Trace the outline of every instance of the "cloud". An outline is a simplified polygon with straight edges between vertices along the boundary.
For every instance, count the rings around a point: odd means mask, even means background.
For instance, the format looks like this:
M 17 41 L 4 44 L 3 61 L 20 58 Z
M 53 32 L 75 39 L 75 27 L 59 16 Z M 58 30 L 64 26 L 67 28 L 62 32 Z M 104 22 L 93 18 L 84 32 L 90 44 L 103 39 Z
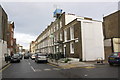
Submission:
M 29 45 L 31 41 L 35 40 L 37 38 L 34 36 L 29 34 L 21 33 L 16 32 L 14 36 L 16 39 L 17 37 L 17 43 L 18 43 L 23 46 L 24 46 L 25 49 L 29 49 Z

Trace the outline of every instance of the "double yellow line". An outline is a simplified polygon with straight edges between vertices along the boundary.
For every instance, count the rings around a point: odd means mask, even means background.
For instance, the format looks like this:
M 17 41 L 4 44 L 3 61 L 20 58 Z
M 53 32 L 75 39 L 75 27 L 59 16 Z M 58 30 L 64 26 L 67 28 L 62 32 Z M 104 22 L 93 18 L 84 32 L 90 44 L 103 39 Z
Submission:
M 97 68 L 93 66 L 89 66 L 79 67 L 75 67 L 75 65 L 69 65 L 65 66 L 67 65 L 63 66 L 58 66 L 50 63 L 46 63 L 49 65 L 60 68 L 88 68 L 86 69 Z
M 7 66 L 0 70 L 1 73 L 3 71 L 10 66 L 12 64 L 8 64 Z
M 62 67 L 49 63 L 46 64 L 56 67 L 60 68 Z

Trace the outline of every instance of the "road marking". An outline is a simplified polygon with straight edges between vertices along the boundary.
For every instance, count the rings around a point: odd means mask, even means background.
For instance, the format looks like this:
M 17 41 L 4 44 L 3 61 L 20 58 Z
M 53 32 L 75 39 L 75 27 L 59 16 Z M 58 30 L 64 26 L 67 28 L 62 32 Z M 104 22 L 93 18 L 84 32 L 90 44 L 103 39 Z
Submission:
M 95 68 L 96 67 L 89 66 L 87 67 L 83 67 L 89 69 L 91 68 Z
M 30 62 L 27 64 L 31 65 Z
M 34 68 L 31 66 L 31 69 L 35 72 L 36 72 Z
M 55 70 L 59 70 L 61 69 L 55 68 L 52 69 Z
M 12 64 L 8 64 L 7 66 L 0 70 L 1 73 L 3 71 L 10 66 Z
M 87 77 L 89 75 L 86 74 L 83 76 Z
M 52 69 L 44 69 L 44 71 L 50 71 Z
M 62 67 L 49 63 L 47 63 L 47 64 L 52 66 L 61 68 Z
M 88 69 L 93 68 L 97 68 L 93 66 L 84 66 L 82 67 L 76 67 L 79 68 L 86 68 Z
M 43 71 L 39 69 L 35 69 L 36 72 Z

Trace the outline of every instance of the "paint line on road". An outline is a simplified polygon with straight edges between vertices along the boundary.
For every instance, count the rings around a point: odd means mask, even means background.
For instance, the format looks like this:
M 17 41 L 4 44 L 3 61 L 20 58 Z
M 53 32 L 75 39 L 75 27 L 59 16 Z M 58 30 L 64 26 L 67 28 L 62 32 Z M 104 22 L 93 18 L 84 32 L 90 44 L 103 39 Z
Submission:
M 91 68 L 95 68 L 96 67 L 89 66 L 87 67 L 83 67 L 89 69 Z
M 60 68 L 61 67 L 50 63 L 47 63 L 48 65 Z
M 30 62 L 27 64 L 31 65 Z
M 31 66 L 31 69 L 35 72 L 37 71 Z
M 86 74 L 83 76 L 87 77 L 89 75 Z
M 36 72 L 43 71 L 39 69 L 35 69 Z
M 93 66 L 83 66 L 81 67 L 75 67 L 78 68 L 84 68 L 88 69 L 97 68 Z
M 10 66 L 12 64 L 8 64 L 7 66 L 0 70 L 1 73 L 3 71 Z
M 52 69 L 44 69 L 44 71 L 50 71 Z
M 52 69 L 55 70 L 59 70 L 61 69 L 55 68 Z

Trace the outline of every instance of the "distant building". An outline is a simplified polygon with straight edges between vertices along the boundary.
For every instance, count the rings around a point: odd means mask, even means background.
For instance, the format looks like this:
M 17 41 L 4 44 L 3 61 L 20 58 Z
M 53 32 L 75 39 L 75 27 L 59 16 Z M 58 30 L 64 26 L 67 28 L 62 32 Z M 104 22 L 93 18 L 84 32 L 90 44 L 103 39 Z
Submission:
M 17 44 L 16 43 L 16 38 L 14 38 L 13 41 L 13 53 L 16 53 L 16 48 Z
M 8 24 L 8 30 L 7 41 L 7 45 L 11 55 L 12 53 L 13 55 L 14 49 L 13 50 L 14 45 L 13 47 L 14 41 L 14 30 L 15 26 L 14 28 L 14 22 L 13 21 L 9 21 Z
M 23 48 L 24 47 L 19 44 L 17 44 L 16 47 L 16 53 L 23 53 L 24 52 Z
M 62 14 L 60 10 L 57 11 L 59 12 L 55 11 L 57 14 L 54 13 L 56 18 L 54 22 L 50 22 L 52 23 L 39 35 L 35 41 L 35 48 L 34 48 L 36 52 L 49 53 L 47 54 L 51 53 L 55 54 L 61 52 L 59 53 L 63 53 L 65 56 L 66 57 L 73 58 L 77 58 L 81 60 L 82 61 L 91 61 L 95 60 L 99 57 L 102 57 L 104 60 L 104 50 L 103 35 L 102 22 L 93 20 L 90 18 L 83 17 L 77 16 L 74 14 L 69 14 L 71 13 L 66 14 L 64 11 Z
M 120 10 L 118 11 L 117 11 L 104 17 L 103 20 L 103 28 L 105 39 L 104 44 L 105 42 L 105 52 L 106 60 L 108 56 L 113 52 L 120 52 L 120 22 L 119 24 L 120 16 Z
M 35 42 L 33 40 L 30 44 L 30 50 L 29 48 L 30 53 L 35 53 Z

